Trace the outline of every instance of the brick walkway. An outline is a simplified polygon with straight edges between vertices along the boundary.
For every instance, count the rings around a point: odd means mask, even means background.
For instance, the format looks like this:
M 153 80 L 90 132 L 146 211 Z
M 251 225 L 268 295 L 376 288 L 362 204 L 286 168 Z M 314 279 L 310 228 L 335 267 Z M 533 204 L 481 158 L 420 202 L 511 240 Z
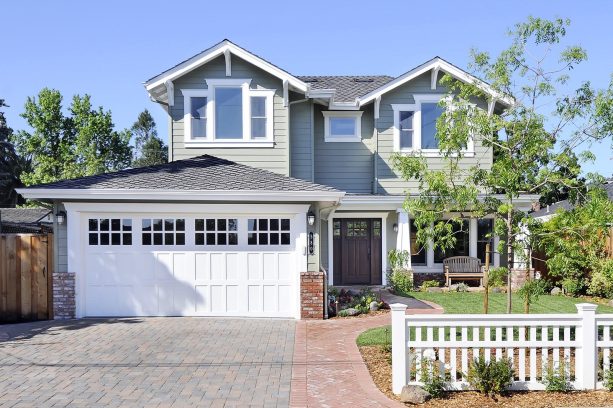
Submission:
M 45 407 L 58 406 L 91 407 L 168 407 L 200 406 L 207 407 L 289 406 L 292 355 L 296 322 L 289 320 L 257 319 L 166 318 L 142 319 L 87 319 L 62 322 L 41 322 L 0 326 L 0 407 Z
M 367 329 L 391 324 L 391 313 L 362 318 L 334 319 L 325 321 L 301 321 L 297 322 L 294 351 L 294 364 L 292 375 L 290 407 L 327 407 L 336 408 L 349 407 L 353 408 L 368 407 L 405 407 L 405 405 L 391 400 L 379 391 L 373 382 L 356 344 L 356 339 L 359 334 Z M 442 313 L 441 309 L 431 308 L 429 309 L 411 309 L 410 313 Z

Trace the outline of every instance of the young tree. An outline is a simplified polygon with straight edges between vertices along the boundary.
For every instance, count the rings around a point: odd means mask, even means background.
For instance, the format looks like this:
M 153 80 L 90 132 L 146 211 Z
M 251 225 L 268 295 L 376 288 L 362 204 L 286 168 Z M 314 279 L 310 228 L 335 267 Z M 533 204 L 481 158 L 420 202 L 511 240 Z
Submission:
M 569 21 L 560 19 L 552 21 L 530 17 L 526 22 L 517 24 L 511 32 L 511 45 L 494 58 L 484 52 L 472 51 L 474 74 L 488 80 L 496 95 L 486 94 L 477 83 L 460 82 L 445 74 L 440 82 L 448 88 L 448 96 L 441 101 L 443 113 L 436 123 L 438 141 L 443 163 L 443 169 L 431 169 L 420 154 L 394 156 L 394 165 L 405 179 L 418 179 L 420 194 L 415 197 L 408 196 L 405 206 L 415 217 L 418 245 L 433 242 L 435 248 L 446 249 L 455 245 L 455 235 L 462 224 L 460 217 L 443 221 L 443 214 L 453 213 L 475 217 L 491 214 L 495 217 L 494 232 L 501 237 L 498 252 L 506 252 L 509 271 L 514 267 L 514 255 L 523 253 L 517 238 L 523 235 L 531 217 L 516 207 L 516 200 L 523 194 L 540 194 L 545 191 L 554 191 L 564 187 L 573 199 L 583 190 L 579 179 L 580 159 L 594 158 L 590 153 L 574 154 L 582 143 L 611 137 L 613 133 L 613 83 L 605 90 L 594 90 L 588 81 L 569 94 L 562 92 L 572 69 L 587 58 L 584 50 L 577 46 L 561 46 Z M 464 166 L 465 148 L 473 137 L 495 154 L 491 164 L 478 157 L 474 166 Z M 505 95 L 514 97 L 507 109 L 491 112 L 478 106 L 480 102 Z M 511 313 L 511 272 L 508 278 L 507 312 Z
M 135 151 L 132 167 L 140 167 L 158 164 L 162 164 L 168 162 L 168 153 L 167 148 L 162 139 L 157 136 L 156 122 L 146 109 L 140 113 L 137 120 L 130 129 L 135 136 Z
M 26 163 L 18 156 L 14 146 L 11 142 L 10 138 L 12 134 L 12 129 L 8 127 L 4 113 L 0 111 L 0 207 L 14 207 L 19 201 L 19 196 L 14 189 L 22 186 L 19 176 Z M 0 98 L 0 107 L 6 107 L 5 101 Z
M 82 96 L 75 95 L 68 110 L 69 115 L 65 115 L 62 110 L 62 96 L 59 91 L 45 88 L 35 97 L 28 98 L 23 115 L 33 132 L 21 131 L 15 135 L 14 140 L 19 152 L 31 161 L 32 169 L 21 174 L 24 185 L 30 185 L 118 170 L 128 167 L 131 161 L 130 132 L 124 130 L 120 132 L 115 130 L 110 111 L 104 111 L 101 107 L 93 110 L 89 95 Z

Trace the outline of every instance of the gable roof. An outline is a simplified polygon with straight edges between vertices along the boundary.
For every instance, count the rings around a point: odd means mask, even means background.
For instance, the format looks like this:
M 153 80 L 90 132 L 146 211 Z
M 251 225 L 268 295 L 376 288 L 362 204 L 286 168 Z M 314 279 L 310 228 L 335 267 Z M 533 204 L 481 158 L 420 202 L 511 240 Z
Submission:
M 153 199 L 162 200 L 164 195 L 172 195 L 175 199 L 190 200 L 217 199 L 218 195 L 221 199 L 230 200 L 237 195 L 255 201 L 264 196 L 272 199 L 276 197 L 291 196 L 298 198 L 311 197 L 319 197 L 339 199 L 344 193 L 334 188 L 282 175 L 269 171 L 248 166 L 208 155 L 202 156 L 151 166 L 130 169 L 27 187 L 17 191 L 27 198 L 40 198 L 44 199 L 85 197 L 102 199 L 108 196 L 114 199 L 143 198 L 151 195 Z
M 288 80 L 288 84 L 300 91 L 306 92 L 308 89 L 308 85 L 291 74 L 266 60 L 238 46 L 227 39 L 225 39 L 220 42 L 183 61 L 171 68 L 145 81 L 144 85 L 148 92 L 153 96 L 153 92 L 154 88 L 165 86 L 167 81 L 171 81 L 190 72 L 195 69 L 220 56 L 230 53 L 262 69 L 284 81 Z
M 44 208 L 0 208 L 0 219 L 3 223 L 26 224 L 35 224 L 39 222 L 45 222 L 43 219 L 47 217 L 51 212 L 51 210 Z
M 338 102 L 354 102 L 359 97 L 367 94 L 394 79 L 394 77 L 386 75 L 375 75 L 371 76 L 298 76 L 298 78 L 310 85 L 311 92 L 321 90 L 335 90 L 334 96 L 334 100 Z
M 512 97 L 502 94 L 494 89 L 488 84 L 445 60 L 437 56 L 401 75 L 378 88 L 358 98 L 359 107 L 373 101 L 378 97 L 398 87 L 427 72 L 434 70 L 435 73 L 442 71 L 461 81 L 468 83 L 473 83 L 493 98 L 507 106 L 513 105 L 514 101 Z
M 565 210 L 569 211 L 575 208 L 575 205 L 571 203 L 568 199 L 551 204 L 530 213 L 530 217 L 534 218 L 538 218 L 551 216 L 555 214 L 561 208 Z M 603 189 L 607 194 L 609 200 L 613 201 L 613 179 L 608 179 L 602 185 L 598 186 Z

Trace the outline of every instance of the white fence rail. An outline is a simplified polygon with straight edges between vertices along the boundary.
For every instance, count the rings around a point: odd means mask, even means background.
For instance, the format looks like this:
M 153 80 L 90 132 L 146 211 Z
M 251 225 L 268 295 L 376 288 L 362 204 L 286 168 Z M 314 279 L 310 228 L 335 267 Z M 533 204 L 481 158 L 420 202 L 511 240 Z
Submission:
M 613 315 L 596 315 L 596 305 L 584 303 L 577 305 L 578 314 L 553 314 L 533 315 L 515 314 L 435 315 L 405 315 L 406 305 L 392 304 L 392 387 L 394 393 L 399 394 L 405 384 L 421 384 L 421 365 L 426 358 L 439 367 L 439 373 L 447 382 L 450 388 L 460 390 L 469 388 L 467 377 L 468 368 L 474 359 L 481 356 L 487 360 L 509 358 L 516 374 L 511 389 L 535 390 L 544 389 L 543 378 L 551 370 L 565 370 L 574 388 L 588 390 L 602 387 L 602 374 L 611 368 L 613 343 Z

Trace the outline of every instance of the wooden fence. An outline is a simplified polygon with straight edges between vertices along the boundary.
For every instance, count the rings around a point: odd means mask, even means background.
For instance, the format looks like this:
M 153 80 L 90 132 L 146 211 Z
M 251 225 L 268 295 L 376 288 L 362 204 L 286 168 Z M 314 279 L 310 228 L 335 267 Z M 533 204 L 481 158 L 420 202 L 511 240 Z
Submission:
M 482 357 L 486 360 L 508 358 L 513 365 L 515 375 L 511 389 L 535 390 L 544 389 L 543 379 L 547 373 L 565 370 L 574 388 L 578 390 L 587 390 L 602 388 L 602 374 L 611 369 L 613 344 L 611 329 L 613 325 L 613 315 L 596 315 L 596 304 L 576 304 L 578 313 L 572 314 L 529 315 L 521 314 L 425 315 L 405 315 L 406 305 L 392 304 L 392 387 L 394 393 L 399 394 L 405 384 L 421 385 L 422 365 L 427 363 L 427 368 L 438 366 L 440 375 L 447 383 L 449 389 L 461 390 L 470 389 L 467 379 L 468 368 L 475 358 Z
M 53 259 L 52 255 L 53 241 L 53 234 L 40 235 L 36 234 L 2 234 L 0 238 L 0 322 L 7 322 L 52 319 L 52 271 Z

